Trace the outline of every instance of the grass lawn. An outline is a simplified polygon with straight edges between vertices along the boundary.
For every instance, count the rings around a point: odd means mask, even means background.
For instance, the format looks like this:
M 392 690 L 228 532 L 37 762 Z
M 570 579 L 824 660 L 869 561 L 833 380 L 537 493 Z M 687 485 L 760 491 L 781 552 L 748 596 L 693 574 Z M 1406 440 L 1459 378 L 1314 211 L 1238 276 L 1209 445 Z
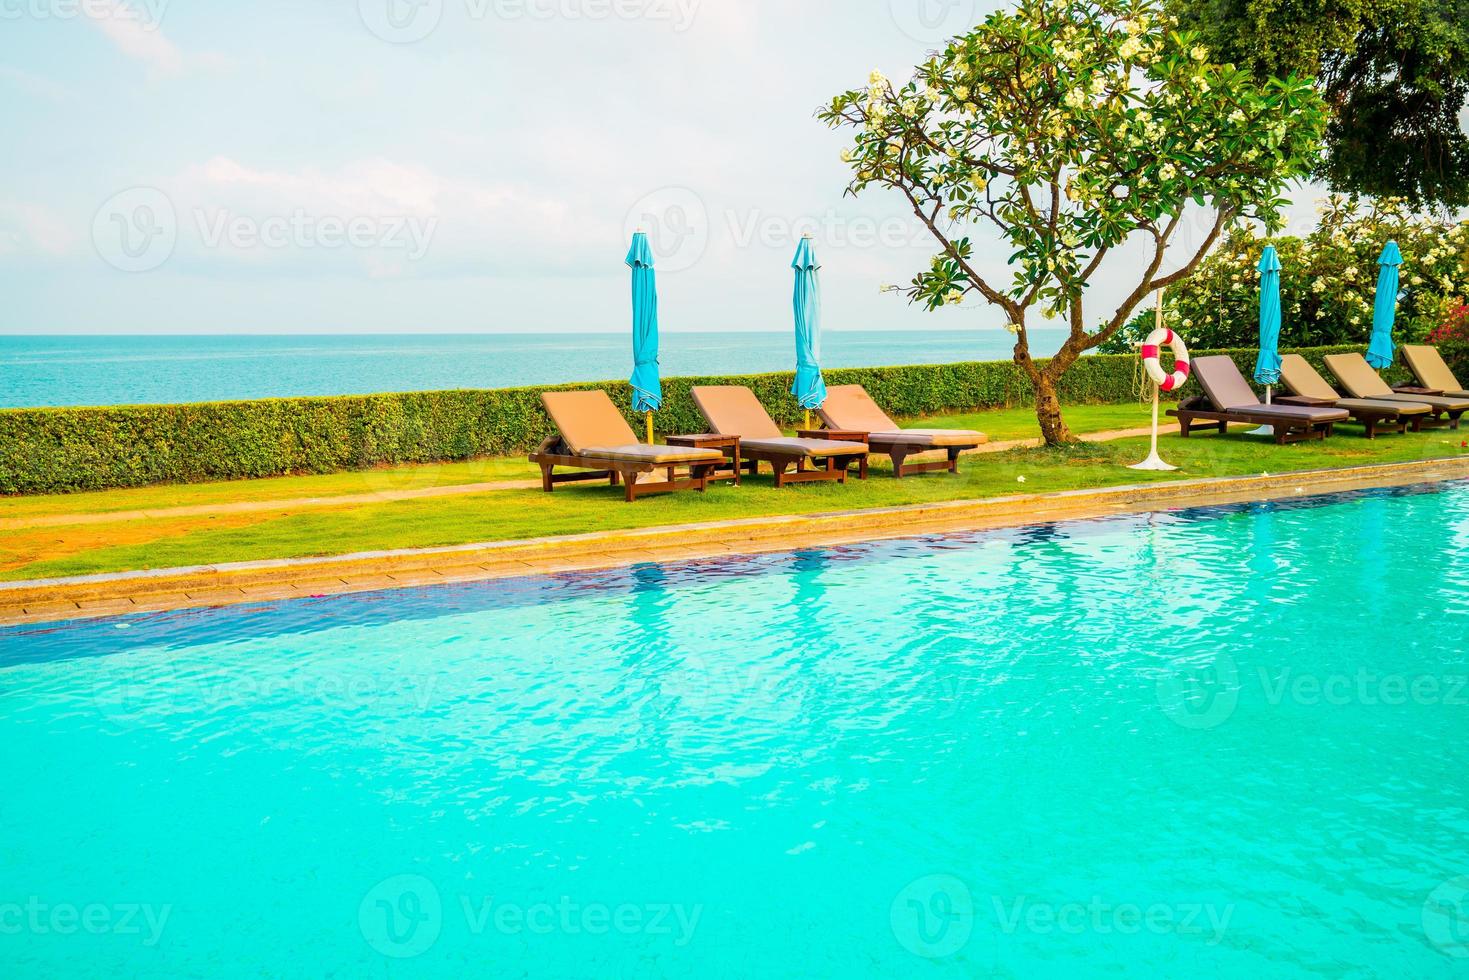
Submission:
M 71 494 L 0 498 L 0 519 L 76 514 L 89 514 L 230 503 L 238 500 L 265 501 L 371 494 L 382 492 L 502 481 L 539 480 L 539 470 L 522 456 L 373 469 L 368 471 L 183 485 L 173 485 Z M 954 415 L 911 421 L 939 427 L 977 429 L 997 442 L 1039 437 L 1033 409 L 1021 408 Z M 1134 404 L 1079 406 L 1067 409 L 1067 419 L 1076 431 L 1086 433 L 1130 428 L 1148 423 L 1148 407 Z
M 689 493 L 645 498 L 632 505 L 622 503 L 621 491 L 598 484 L 564 487 L 551 496 L 536 490 L 506 490 L 409 501 L 358 503 L 341 507 L 162 520 L 150 519 L 0 532 L 0 578 L 13 579 L 466 543 L 735 518 L 804 513 L 1217 476 L 1254 474 L 1462 456 L 1461 433 L 1440 430 L 1365 441 L 1348 425 L 1329 441 L 1283 447 L 1242 436 L 1164 437 L 1163 455 L 1183 469 L 1174 474 L 1141 473 L 1124 467 L 1146 455 L 1146 439 L 1130 439 L 1063 450 L 1025 449 L 968 458 L 960 475 L 936 474 L 895 481 L 885 467 L 875 466 L 873 478 L 864 483 L 799 485 L 776 490 L 767 474 L 738 489 L 720 482 L 706 495 Z

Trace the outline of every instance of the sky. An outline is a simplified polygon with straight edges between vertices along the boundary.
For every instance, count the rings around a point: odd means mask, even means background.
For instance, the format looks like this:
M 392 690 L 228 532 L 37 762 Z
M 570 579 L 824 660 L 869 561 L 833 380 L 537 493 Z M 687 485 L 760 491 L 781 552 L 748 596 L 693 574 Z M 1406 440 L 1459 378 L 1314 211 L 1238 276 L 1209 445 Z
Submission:
M 1003 318 L 978 300 L 931 314 L 880 288 L 909 280 L 935 250 L 894 194 L 877 190 L 846 198 L 845 135 L 826 129 L 813 115 L 835 92 L 863 86 L 874 67 L 896 78 L 995 5 L 975 0 L 92 0 L 0 0 L 0 292 L 0 333 L 550 332 L 627 330 L 629 281 L 623 259 L 632 230 L 647 228 L 658 260 L 661 322 L 665 330 L 775 330 L 790 325 L 791 259 L 802 232 L 812 232 L 822 263 L 826 329 L 1000 329 Z M 1103 277 L 1089 303 L 1098 315 L 1124 293 L 1126 270 Z M 982 231 L 979 260 L 1001 282 L 1007 248 Z M 1304 188 L 1294 218 L 1309 225 L 1319 191 Z

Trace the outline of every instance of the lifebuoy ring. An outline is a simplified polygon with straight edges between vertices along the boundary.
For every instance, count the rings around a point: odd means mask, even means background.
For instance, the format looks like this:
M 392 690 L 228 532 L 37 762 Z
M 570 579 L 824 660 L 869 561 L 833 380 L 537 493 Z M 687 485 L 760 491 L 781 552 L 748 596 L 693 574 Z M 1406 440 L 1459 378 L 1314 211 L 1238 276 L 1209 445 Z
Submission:
M 1163 392 L 1170 392 L 1182 387 L 1190 376 L 1191 367 L 1187 347 L 1182 339 L 1167 328 L 1159 328 L 1149 335 L 1141 348 L 1143 363 L 1149 376 Z M 1176 361 L 1174 372 L 1170 375 L 1163 371 L 1160 361 L 1160 348 L 1166 345 L 1171 349 Z

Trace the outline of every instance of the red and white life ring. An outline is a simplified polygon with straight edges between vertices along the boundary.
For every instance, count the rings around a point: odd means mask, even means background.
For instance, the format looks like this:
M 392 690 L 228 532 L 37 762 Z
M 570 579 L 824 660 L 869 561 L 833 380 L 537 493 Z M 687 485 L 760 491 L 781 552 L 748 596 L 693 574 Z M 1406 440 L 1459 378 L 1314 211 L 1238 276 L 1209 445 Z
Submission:
M 1149 376 L 1158 386 L 1161 391 L 1170 392 L 1182 387 L 1190 376 L 1191 369 L 1189 355 L 1185 342 L 1168 328 L 1159 328 L 1149 335 L 1141 347 L 1141 354 L 1145 368 Z M 1170 375 L 1163 371 L 1160 361 L 1160 348 L 1166 345 L 1171 349 L 1176 361 L 1174 372 Z

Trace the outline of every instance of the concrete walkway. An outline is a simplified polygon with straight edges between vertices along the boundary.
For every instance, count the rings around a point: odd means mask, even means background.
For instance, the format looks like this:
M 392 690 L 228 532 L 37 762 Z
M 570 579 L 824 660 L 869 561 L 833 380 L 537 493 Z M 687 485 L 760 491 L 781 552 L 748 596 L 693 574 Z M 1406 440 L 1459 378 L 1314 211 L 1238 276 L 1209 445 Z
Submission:
M 319 497 L 294 498 L 260 501 L 245 501 L 81 514 L 61 514 L 16 518 L 0 518 L 0 532 L 48 527 L 97 525 L 142 520 L 151 520 L 346 507 L 513 490 L 535 489 L 540 487 L 540 480 L 486 482 Z M 1087 442 L 1101 442 L 1148 435 L 1151 429 L 1146 427 L 1081 434 L 1078 438 Z M 1044 441 L 1038 438 L 988 443 L 965 455 L 1003 452 L 1016 449 L 1038 447 Z M 1162 426 L 1164 432 L 1177 431 L 1177 423 Z

